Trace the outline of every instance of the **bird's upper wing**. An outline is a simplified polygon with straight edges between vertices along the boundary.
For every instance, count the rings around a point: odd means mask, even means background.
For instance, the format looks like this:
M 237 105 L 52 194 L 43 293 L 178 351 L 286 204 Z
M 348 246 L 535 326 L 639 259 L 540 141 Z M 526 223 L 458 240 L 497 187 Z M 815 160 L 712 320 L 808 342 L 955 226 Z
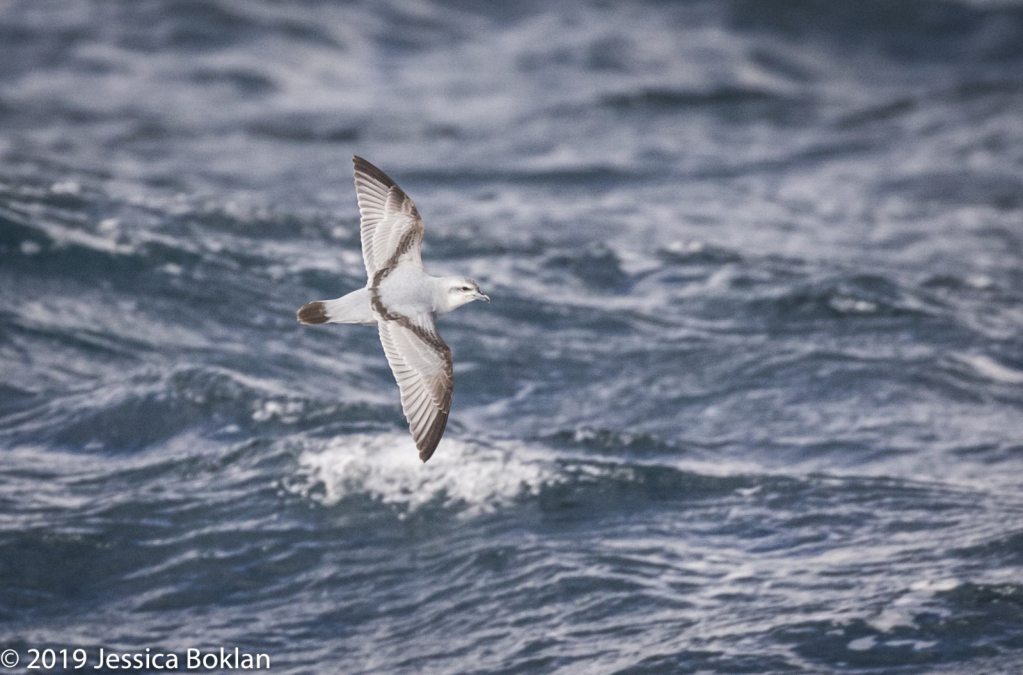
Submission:
M 436 331 L 432 317 L 428 314 L 415 321 L 401 315 L 380 313 L 381 306 L 377 306 L 379 334 L 387 359 L 399 386 L 402 408 L 422 461 L 427 461 L 433 454 L 445 430 L 452 398 L 454 383 L 451 351 Z
M 375 166 L 361 157 L 354 156 L 354 174 L 361 219 L 361 239 L 364 261 L 370 285 L 375 286 L 377 282 L 375 276 L 380 270 L 392 267 L 399 262 L 409 261 L 422 268 L 420 248 L 425 230 L 421 219 L 413 202 L 392 179 Z

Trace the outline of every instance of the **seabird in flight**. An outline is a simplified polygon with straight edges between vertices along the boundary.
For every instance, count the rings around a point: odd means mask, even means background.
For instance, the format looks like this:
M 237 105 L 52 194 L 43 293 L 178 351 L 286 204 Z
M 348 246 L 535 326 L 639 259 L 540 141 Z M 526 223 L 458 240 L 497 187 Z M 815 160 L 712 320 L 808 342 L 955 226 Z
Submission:
M 298 320 L 303 324 L 352 323 L 377 326 L 386 357 L 399 386 L 402 408 L 423 463 L 432 456 L 445 430 L 453 392 L 453 364 L 451 351 L 436 330 L 434 318 L 475 300 L 489 301 L 475 281 L 461 276 L 431 277 L 424 270 L 420 251 L 425 229 L 415 205 L 399 186 L 378 168 L 361 157 L 354 156 L 354 171 L 361 222 L 362 251 L 368 278 L 367 286 L 334 300 L 311 302 L 297 311 Z

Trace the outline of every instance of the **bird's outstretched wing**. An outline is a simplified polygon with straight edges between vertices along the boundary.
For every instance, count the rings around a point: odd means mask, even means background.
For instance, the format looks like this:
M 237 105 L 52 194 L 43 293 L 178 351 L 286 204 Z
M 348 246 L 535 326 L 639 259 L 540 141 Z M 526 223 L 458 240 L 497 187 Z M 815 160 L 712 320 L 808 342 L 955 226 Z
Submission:
M 361 219 L 361 239 L 364 261 L 370 285 L 374 287 L 378 281 L 374 278 L 381 270 L 393 267 L 400 262 L 411 262 L 422 268 L 420 248 L 425 230 L 421 219 L 413 202 L 394 181 L 378 168 L 358 155 L 353 158 L 355 182 Z
M 451 351 L 437 333 L 431 316 L 426 315 L 416 322 L 404 316 L 384 314 L 378 318 L 379 335 L 389 364 L 399 386 L 402 408 L 422 461 L 427 461 L 433 454 L 445 430 L 453 393 L 453 365 Z

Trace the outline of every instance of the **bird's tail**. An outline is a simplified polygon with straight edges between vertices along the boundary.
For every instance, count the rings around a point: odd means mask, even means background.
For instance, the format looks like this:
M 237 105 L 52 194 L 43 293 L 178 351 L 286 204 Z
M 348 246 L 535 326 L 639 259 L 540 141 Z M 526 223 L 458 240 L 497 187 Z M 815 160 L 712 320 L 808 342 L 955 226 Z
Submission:
M 316 301 L 305 305 L 298 310 L 297 314 L 297 318 L 300 323 L 313 325 L 325 323 L 329 321 L 329 317 L 326 310 L 326 303 L 322 301 Z
M 374 325 L 376 321 L 370 304 L 371 294 L 369 289 L 363 288 L 333 300 L 310 302 L 297 311 L 298 321 L 305 324 L 320 324 L 328 322 Z

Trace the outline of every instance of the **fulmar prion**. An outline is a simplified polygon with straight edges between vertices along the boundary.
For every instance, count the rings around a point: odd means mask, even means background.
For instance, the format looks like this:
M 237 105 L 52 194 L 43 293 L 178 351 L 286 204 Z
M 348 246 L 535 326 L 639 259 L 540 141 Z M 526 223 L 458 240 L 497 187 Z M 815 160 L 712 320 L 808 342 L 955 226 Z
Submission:
M 453 392 L 453 364 L 451 351 L 436 330 L 434 317 L 476 300 L 490 301 L 475 281 L 464 277 L 432 277 L 425 272 L 420 251 L 425 229 L 414 203 L 394 181 L 378 168 L 356 155 L 353 160 L 358 203 L 361 216 L 361 243 L 368 280 L 367 286 L 337 299 L 308 303 L 297 312 L 298 320 L 306 325 L 330 322 L 376 325 L 385 354 L 399 387 L 402 408 L 423 463 L 432 456 L 445 430 Z

